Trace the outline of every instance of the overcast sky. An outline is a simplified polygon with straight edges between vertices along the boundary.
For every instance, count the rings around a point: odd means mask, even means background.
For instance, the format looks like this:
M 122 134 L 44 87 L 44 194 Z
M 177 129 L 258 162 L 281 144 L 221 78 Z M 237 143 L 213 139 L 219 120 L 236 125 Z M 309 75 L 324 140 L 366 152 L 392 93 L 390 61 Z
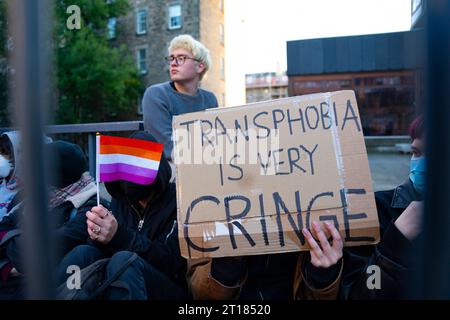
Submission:
M 226 57 L 227 105 L 245 104 L 245 89 L 243 81 L 244 75 L 248 73 L 279 71 L 285 71 L 287 67 L 286 62 L 286 41 L 293 40 L 352 35 L 405 31 L 410 29 L 411 16 L 410 11 L 410 0 L 226 0 L 225 22 L 226 26 Z

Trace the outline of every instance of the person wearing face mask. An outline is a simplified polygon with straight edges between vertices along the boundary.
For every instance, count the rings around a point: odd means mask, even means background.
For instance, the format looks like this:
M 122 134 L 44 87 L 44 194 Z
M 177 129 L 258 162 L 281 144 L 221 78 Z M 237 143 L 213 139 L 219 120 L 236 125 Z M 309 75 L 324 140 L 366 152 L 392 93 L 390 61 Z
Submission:
M 10 230 L 14 229 L 15 225 L 10 223 L 9 215 L 19 210 L 21 206 L 18 175 L 20 166 L 19 155 L 20 134 L 16 131 L 4 132 L 0 137 L 0 253 L 0 299 L 9 299 L 22 296 L 19 289 L 22 280 L 15 279 L 9 281 L 10 274 L 12 270 L 10 260 L 7 255 L 8 248 L 11 236 L 17 235 L 17 232 L 11 233 Z
M 86 229 L 85 212 L 97 203 L 96 198 L 96 188 L 94 180 L 87 170 L 87 159 L 82 150 L 78 145 L 62 140 L 51 142 L 47 139 L 44 149 L 51 162 L 49 167 L 52 172 L 49 182 L 49 188 L 48 215 L 54 227 L 51 238 L 54 245 L 57 261 L 73 248 L 88 241 L 88 233 Z M 27 206 L 27 199 L 22 200 L 20 196 L 11 200 L 10 209 L 0 222 L 0 284 L 0 299 L 24 299 L 24 275 L 26 275 L 23 265 L 23 208 Z M 32 213 L 32 210 L 27 210 L 27 213 Z
M 90 244 L 75 247 L 63 260 L 59 267 L 59 283 L 63 284 L 69 276 L 66 272 L 68 266 L 75 265 L 84 268 L 103 258 L 110 258 L 106 268 L 106 281 L 113 278 L 117 279 L 97 298 L 116 300 L 122 299 L 143 300 L 147 299 L 158 300 L 187 298 L 187 288 L 185 279 L 186 265 L 185 259 L 181 257 L 178 242 L 178 230 L 176 222 L 176 202 L 175 185 L 169 181 L 171 177 L 171 168 L 166 158 L 162 156 L 159 165 L 157 176 L 154 182 L 149 185 L 143 185 L 121 180 L 113 182 L 106 182 L 105 186 L 112 198 L 110 211 L 101 206 L 95 206 L 86 213 L 86 226 L 90 239 Z M 156 142 L 152 135 L 144 132 L 136 132 L 131 138 Z M 126 264 L 135 254 L 139 255 L 130 265 Z M 129 265 L 124 272 L 119 272 L 124 265 Z
M 409 298 L 408 293 L 412 283 L 408 280 L 414 267 L 411 258 L 411 250 L 414 242 L 420 235 L 422 228 L 423 201 L 425 193 L 426 163 L 424 139 L 425 139 L 425 130 L 423 117 L 419 116 L 410 125 L 409 133 L 412 140 L 411 146 L 412 152 L 410 163 L 410 174 L 404 183 L 391 190 L 375 192 L 375 197 L 380 225 L 381 240 L 377 246 L 367 246 L 344 249 L 344 257 L 346 262 L 343 279 L 341 283 L 341 298 L 346 299 L 400 299 Z M 378 284 L 368 278 L 374 273 L 367 268 L 372 265 L 379 267 L 380 275 Z M 368 279 L 373 285 L 372 290 L 368 285 Z
M 16 163 L 15 159 L 18 159 L 20 135 L 17 131 L 4 132 L 0 137 L 0 203 L 0 221 L 7 215 L 8 209 L 19 190 L 18 171 L 19 173 L 19 161 Z
M 9 131 L 1 134 L 0 137 L 0 221 L 12 212 L 13 212 L 20 207 L 20 193 L 19 193 L 21 165 L 21 152 L 20 143 L 21 139 L 19 131 Z M 44 136 L 44 143 L 48 143 L 53 142 L 51 138 Z M 1 230 L 0 232 L 0 240 L 1 238 Z

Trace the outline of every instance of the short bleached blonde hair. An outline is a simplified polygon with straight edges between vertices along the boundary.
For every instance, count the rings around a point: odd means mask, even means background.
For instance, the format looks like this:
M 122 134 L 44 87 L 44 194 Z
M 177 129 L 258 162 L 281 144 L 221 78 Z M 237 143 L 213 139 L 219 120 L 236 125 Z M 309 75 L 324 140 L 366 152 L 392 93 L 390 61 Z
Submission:
M 189 35 L 186 34 L 177 36 L 171 40 L 168 50 L 169 54 L 176 49 L 184 49 L 190 51 L 195 59 L 201 62 L 205 65 L 205 69 L 200 76 L 200 79 L 202 79 L 204 75 L 209 69 L 211 66 L 211 57 L 208 49 L 200 42 L 195 39 Z

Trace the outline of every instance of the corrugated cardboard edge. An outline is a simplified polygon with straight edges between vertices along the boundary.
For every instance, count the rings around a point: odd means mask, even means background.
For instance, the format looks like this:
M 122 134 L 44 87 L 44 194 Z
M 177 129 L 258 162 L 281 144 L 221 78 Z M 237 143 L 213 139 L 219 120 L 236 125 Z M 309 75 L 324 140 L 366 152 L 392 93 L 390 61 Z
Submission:
M 341 186 L 350 192 L 364 190 L 366 194 L 345 194 L 345 200 L 348 206 L 348 214 L 353 215 L 365 212 L 370 219 L 365 219 L 349 221 L 353 227 L 350 234 L 341 228 L 340 233 L 344 240 L 358 237 L 369 234 L 373 235 L 373 240 L 367 241 L 345 241 L 346 246 L 374 244 L 379 241 L 379 235 L 378 220 L 366 150 L 362 132 L 352 136 L 349 131 L 336 130 L 332 133 L 334 138 L 336 159 L 341 175 Z M 224 224 L 224 228 L 228 228 L 227 224 L 222 221 L 213 222 L 193 223 L 189 225 L 190 235 L 196 234 L 201 236 L 192 237 L 192 241 L 200 246 L 207 247 L 207 238 L 217 235 L 217 224 Z M 249 244 L 245 255 L 290 252 L 294 251 L 309 250 L 308 246 L 301 244 L 296 233 L 285 233 L 284 247 L 275 249 L 259 246 L 258 252 L 252 252 L 252 248 Z M 317 94 L 300 97 L 299 101 L 312 100 L 324 95 L 330 107 L 333 102 L 341 103 L 350 94 L 351 103 L 358 118 L 359 129 L 362 130 L 359 112 L 354 92 L 350 90 Z M 190 258 L 215 257 L 214 253 L 191 251 L 182 237 L 180 237 L 180 247 L 183 257 Z M 246 219 L 245 226 L 251 236 L 260 235 L 260 219 L 256 217 Z M 345 209 L 341 207 L 324 210 L 316 210 L 311 212 L 312 216 L 317 216 L 325 214 L 329 215 Z M 179 235 L 183 235 L 184 222 L 179 219 L 181 215 L 180 208 L 177 205 Z M 268 234 L 268 241 L 279 241 L 278 230 Z M 179 204 L 182 194 L 181 187 L 177 183 L 177 200 Z M 236 240 L 243 243 L 248 242 L 243 235 L 236 234 Z M 281 99 L 273 102 L 277 105 L 282 104 L 285 99 Z M 230 111 L 241 106 L 225 108 Z M 216 112 L 218 109 L 212 109 L 205 112 Z M 344 221 L 338 221 L 341 227 Z M 226 256 L 226 252 L 217 256 Z M 292 213 L 296 220 L 297 213 Z M 179 169 L 176 165 L 177 177 Z M 269 218 L 275 220 L 275 215 Z M 281 218 L 286 221 L 287 216 Z M 229 251 L 229 255 L 235 254 Z
M 361 206 L 362 200 L 362 196 L 357 194 L 350 194 L 346 191 L 346 200 L 350 214 L 356 214 L 364 212 L 369 217 L 373 217 L 370 219 L 364 219 L 352 221 L 355 230 L 364 230 L 373 235 L 374 240 L 364 242 L 364 244 L 374 244 L 378 243 L 380 239 L 378 217 L 372 184 L 372 180 L 365 143 L 363 137 L 359 111 L 354 91 L 350 90 L 347 90 L 334 93 L 331 97 L 330 106 L 335 100 L 338 104 L 339 101 L 347 103 L 345 96 L 350 94 L 350 101 L 358 119 L 360 134 L 351 135 L 351 130 L 341 130 L 337 130 L 340 145 L 337 155 L 341 160 L 343 165 L 344 171 L 342 176 L 344 180 L 343 184 L 346 190 L 350 190 L 353 192 L 360 192 L 364 190 L 367 197 L 365 197 L 365 206 Z M 361 245 L 362 243 L 346 241 L 345 246 Z M 351 237 L 358 237 L 362 232 L 354 232 Z M 356 127 L 350 126 L 352 130 L 356 132 Z

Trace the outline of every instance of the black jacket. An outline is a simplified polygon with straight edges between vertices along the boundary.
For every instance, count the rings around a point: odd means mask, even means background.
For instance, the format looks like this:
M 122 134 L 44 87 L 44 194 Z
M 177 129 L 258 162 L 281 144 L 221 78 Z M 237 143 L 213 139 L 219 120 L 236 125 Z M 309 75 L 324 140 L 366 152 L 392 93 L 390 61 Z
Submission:
M 235 286 L 239 279 L 246 278 L 239 296 L 241 300 L 293 300 L 293 287 L 295 271 L 297 263 L 298 253 L 284 253 L 282 254 L 261 255 L 242 257 L 237 259 L 229 258 L 216 258 L 212 259 L 211 270 L 211 276 L 224 285 L 231 287 Z
M 87 227 L 85 213 L 97 204 L 95 195 L 89 198 L 79 207 L 75 209 L 71 201 L 67 201 L 56 207 L 49 210 L 49 215 L 51 222 L 56 229 L 51 239 L 53 245 L 56 252 L 56 263 L 60 260 L 70 251 L 76 246 L 87 243 L 88 237 Z M 22 216 L 23 204 L 20 204 L 20 208 L 16 210 L 4 218 L 0 223 L 0 230 L 3 234 L 0 244 L 0 260 L 4 261 L 8 260 L 19 272 L 23 272 L 22 241 L 23 243 L 22 224 Z M 20 201 L 20 194 L 18 194 L 10 204 L 9 209 L 14 208 Z M 71 218 L 72 211 L 75 211 L 75 215 Z M 107 207 L 109 206 L 102 201 L 102 204 Z
M 23 237 L 22 226 L 23 222 L 22 215 L 23 205 L 19 192 L 9 206 L 8 210 L 16 208 L 0 222 L 0 272 L 1 276 L 0 283 L 0 299 L 22 299 L 26 298 L 24 289 L 25 285 L 25 278 L 21 277 L 9 277 L 8 274 L 10 269 L 14 267 L 20 273 L 24 273 L 23 260 Z M 76 246 L 87 243 L 88 236 L 85 213 L 97 204 L 95 195 L 86 200 L 79 208 L 75 209 L 72 202 L 67 201 L 49 211 L 49 216 L 56 230 L 51 238 L 52 243 L 56 252 L 56 263 L 61 260 L 64 256 Z M 107 203 L 101 202 L 106 207 L 108 207 Z M 71 213 L 75 214 L 71 219 Z
M 58 261 L 62 258 L 76 246 L 86 243 L 89 237 L 87 230 L 86 213 L 88 211 L 93 207 L 97 205 L 96 194 L 87 200 L 83 205 L 76 209 L 76 215 L 70 220 L 70 215 L 74 209 L 73 203 L 67 201 L 51 210 L 52 219 L 57 223 L 57 228 L 55 238 L 56 251 L 57 253 Z M 101 200 L 102 205 L 108 207 L 110 206 Z
M 422 200 L 413 187 L 412 182 L 408 179 L 405 183 L 391 190 L 375 192 L 375 196 L 378 216 L 380 224 L 380 231 L 381 239 L 379 244 L 375 246 L 352 247 L 344 249 L 344 258 L 345 264 L 341 290 L 340 294 L 342 299 L 396 299 L 407 298 L 409 278 L 412 266 L 411 253 L 413 243 L 406 238 L 396 227 L 394 223 L 412 201 L 418 201 Z M 369 289 L 367 285 L 368 278 L 375 273 L 371 269 L 367 273 L 367 268 L 372 265 L 380 267 L 380 281 L 381 289 Z
M 154 183 L 135 191 L 151 196 L 146 208 L 141 208 L 139 204 L 130 200 L 135 198 L 133 194 L 125 193 L 122 181 L 104 183 L 112 198 L 111 209 L 118 223 L 118 229 L 111 241 L 105 246 L 111 253 L 124 250 L 135 252 L 142 258 L 185 288 L 186 260 L 181 256 L 178 242 L 178 238 L 175 184 L 169 183 L 171 176 L 171 167 L 163 155 L 160 162 L 158 174 Z M 132 138 L 154 141 L 148 133 L 139 132 Z
M 230 287 L 235 286 L 239 279 L 245 278 L 245 282 L 239 295 L 239 299 L 244 300 L 292 300 L 294 292 L 293 284 L 298 264 L 299 255 L 309 255 L 304 259 L 305 263 L 302 264 L 302 274 L 305 275 L 305 280 L 314 288 L 320 289 L 325 288 L 332 284 L 338 277 L 342 261 L 326 269 L 314 267 L 310 262 L 309 252 L 292 252 L 287 253 L 260 255 L 249 256 L 236 258 L 216 258 L 212 259 L 211 268 L 211 276 L 224 285 Z

